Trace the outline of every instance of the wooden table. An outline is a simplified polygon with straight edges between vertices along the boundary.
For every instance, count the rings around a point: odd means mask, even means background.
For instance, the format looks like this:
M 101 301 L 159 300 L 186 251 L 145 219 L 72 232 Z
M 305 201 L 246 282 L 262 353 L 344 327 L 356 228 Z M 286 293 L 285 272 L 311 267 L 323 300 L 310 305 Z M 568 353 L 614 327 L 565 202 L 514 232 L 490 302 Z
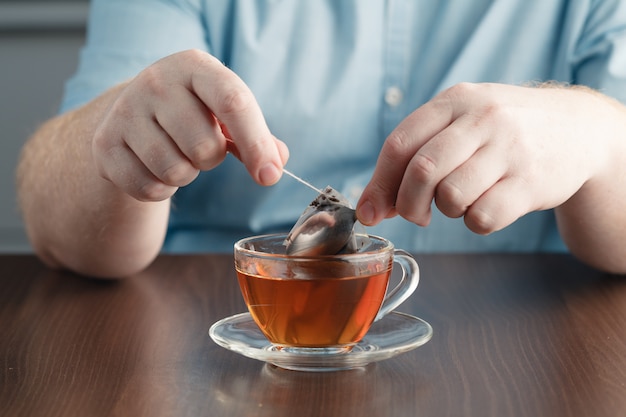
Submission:
M 0 256 L 0 415 L 13 417 L 186 416 L 617 416 L 626 416 L 626 278 L 602 274 L 586 267 L 566 255 L 417 255 L 423 277 L 419 289 L 399 310 L 424 318 L 435 328 L 432 341 L 414 351 L 355 370 L 326 373 L 308 373 L 288 371 L 244 357 L 216 345 L 208 336 L 208 329 L 216 320 L 245 310 L 232 265 L 232 255 L 163 256 L 139 276 L 116 282 L 91 280 L 68 273 L 49 271 L 33 256 Z

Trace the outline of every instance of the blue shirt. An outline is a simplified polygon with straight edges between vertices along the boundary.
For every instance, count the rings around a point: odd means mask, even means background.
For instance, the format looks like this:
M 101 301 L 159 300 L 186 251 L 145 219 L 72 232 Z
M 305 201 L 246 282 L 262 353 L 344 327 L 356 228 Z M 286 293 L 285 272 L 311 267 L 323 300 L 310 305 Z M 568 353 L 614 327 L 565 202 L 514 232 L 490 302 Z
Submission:
M 290 146 L 289 169 L 321 188 L 330 184 L 355 202 L 372 174 L 383 141 L 399 122 L 441 90 L 463 81 L 511 83 L 552 80 L 589 85 L 626 103 L 626 2 L 618 0 L 418 0 L 264 0 L 93 0 L 87 42 L 81 53 L 79 70 L 67 84 L 62 111 L 79 106 L 114 85 L 133 76 L 161 57 L 195 47 L 212 53 L 237 73 L 254 92 L 272 132 Z M 213 171 L 202 173 L 197 180 L 174 195 L 165 252 L 231 251 L 234 240 L 248 235 L 289 229 L 316 194 L 286 176 L 274 187 L 256 186 L 240 163 L 231 157 Z M 367 231 L 389 238 L 399 247 L 416 252 L 537 251 L 564 251 L 552 211 L 530 213 L 506 229 L 483 237 L 470 232 L 460 219 L 447 219 L 434 208 L 431 225 L 423 229 L 400 218 L 387 220 Z

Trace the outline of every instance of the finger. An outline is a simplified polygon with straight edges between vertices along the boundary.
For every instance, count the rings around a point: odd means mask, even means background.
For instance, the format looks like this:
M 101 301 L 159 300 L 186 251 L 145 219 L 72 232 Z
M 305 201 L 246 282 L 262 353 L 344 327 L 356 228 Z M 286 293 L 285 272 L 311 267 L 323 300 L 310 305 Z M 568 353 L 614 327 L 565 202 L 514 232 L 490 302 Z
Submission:
M 98 149 L 94 154 L 97 169 L 102 177 L 110 181 L 124 192 L 140 201 L 162 201 L 172 196 L 179 187 L 170 186 L 165 184 L 157 179 L 137 157 L 133 151 L 126 145 L 110 147 L 106 149 Z M 95 144 L 104 143 L 101 141 L 94 141 Z
M 472 127 L 474 123 L 473 117 L 465 115 L 456 120 L 422 146 L 409 162 L 398 192 L 396 207 L 399 215 L 416 224 L 424 226 L 429 223 L 431 216 L 431 207 L 436 191 L 442 180 L 456 170 L 473 156 L 482 144 L 483 132 Z
M 511 224 L 519 218 L 529 212 L 533 204 L 533 198 L 527 187 L 527 183 L 519 177 L 507 177 L 496 183 L 481 196 L 474 204 L 470 206 L 465 215 L 464 221 L 468 228 L 476 233 L 484 235 L 489 234 L 502 229 Z
M 286 143 L 276 138 L 275 137 L 275 142 L 279 153 L 282 164 L 282 167 L 286 165 L 290 156 L 290 153 Z
M 283 166 L 286 165 L 290 155 L 289 150 L 287 146 L 284 142 L 280 140 L 275 138 L 275 142 L 277 146 L 281 159 Z M 226 147 L 228 152 L 232 154 L 239 160 L 241 161 L 241 156 L 237 147 L 235 143 L 230 137 L 226 130 L 224 133 L 226 137 Z
M 471 205 L 487 190 L 497 182 L 505 175 L 507 168 L 507 158 L 503 156 L 503 151 L 497 146 L 482 146 L 465 162 L 438 183 L 435 192 L 435 202 L 439 210 L 448 217 L 457 218 L 463 216 Z
M 421 146 L 451 123 L 453 119 L 453 109 L 446 100 L 434 100 L 427 103 L 415 111 L 400 123 L 389 136 L 386 140 L 379 155 L 372 178 L 366 187 L 357 205 L 357 216 L 364 225 L 373 225 L 394 214 L 397 195 L 407 167 L 410 161 Z
M 191 78 L 191 86 L 193 90 L 213 113 L 226 127 L 231 137 L 236 144 L 243 162 L 254 179 L 262 185 L 271 185 L 279 180 L 282 170 L 282 159 L 275 141 L 266 124 L 258 104 L 252 93 L 239 77 L 212 57 L 208 57 L 194 71 Z
M 206 106 L 194 95 L 185 88 L 174 86 L 167 91 L 167 96 L 155 102 L 153 111 L 157 122 L 172 139 L 180 151 L 197 170 L 210 170 L 222 162 L 226 154 L 225 138 L 217 121 Z M 177 103 L 173 107 L 171 103 Z
M 124 139 L 130 149 L 141 163 L 160 181 L 167 185 L 177 187 L 184 186 L 192 182 L 197 176 L 199 172 L 182 152 L 172 138 L 152 119 L 144 117 L 137 117 L 133 125 L 133 129 L 125 133 Z

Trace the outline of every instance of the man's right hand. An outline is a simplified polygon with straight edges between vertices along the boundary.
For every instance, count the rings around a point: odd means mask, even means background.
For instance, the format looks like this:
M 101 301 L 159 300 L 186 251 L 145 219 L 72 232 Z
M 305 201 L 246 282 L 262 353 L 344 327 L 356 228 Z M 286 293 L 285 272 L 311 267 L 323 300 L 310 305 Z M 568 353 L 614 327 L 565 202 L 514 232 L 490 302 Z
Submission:
M 204 51 L 188 50 L 163 58 L 144 70 L 128 83 L 110 107 L 96 130 L 92 148 L 94 160 L 99 174 L 136 199 L 142 201 L 160 201 L 169 198 L 179 187 L 187 185 L 195 179 L 200 171 L 209 170 L 223 162 L 227 152 L 227 136 L 235 143 L 242 161 L 255 181 L 262 185 L 271 185 L 278 181 L 288 157 L 287 146 L 271 134 L 253 94 L 241 79 L 218 60 Z

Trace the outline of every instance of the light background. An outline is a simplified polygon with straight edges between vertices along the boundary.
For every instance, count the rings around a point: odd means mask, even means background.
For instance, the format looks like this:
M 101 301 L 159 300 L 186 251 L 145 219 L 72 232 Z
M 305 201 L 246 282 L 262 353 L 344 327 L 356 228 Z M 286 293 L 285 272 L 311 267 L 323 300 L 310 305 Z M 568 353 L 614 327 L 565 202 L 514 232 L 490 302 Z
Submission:
M 0 196 L 0 253 L 18 253 L 31 252 L 17 206 L 15 186 L 15 170 L 22 145 L 41 123 L 55 114 L 61 99 L 64 82 L 75 70 L 79 50 L 84 41 L 84 30 L 88 7 L 88 0 L 43 1 L 21 0 L 0 1 Z

